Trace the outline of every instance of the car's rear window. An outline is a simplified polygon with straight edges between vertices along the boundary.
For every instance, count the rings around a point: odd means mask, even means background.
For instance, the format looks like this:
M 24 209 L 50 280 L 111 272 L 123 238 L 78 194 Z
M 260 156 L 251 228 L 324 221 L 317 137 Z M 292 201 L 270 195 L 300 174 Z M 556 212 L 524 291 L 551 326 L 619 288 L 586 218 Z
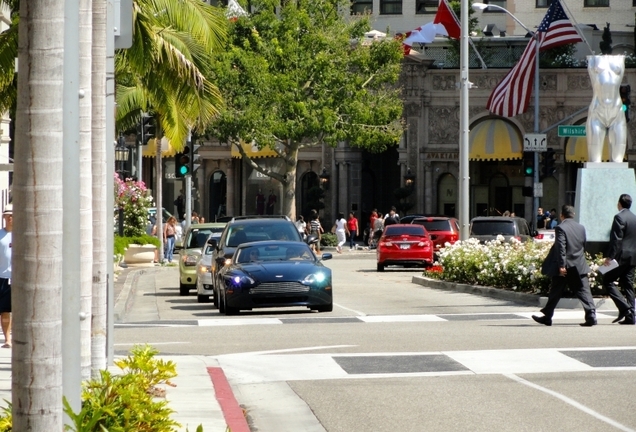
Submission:
M 386 227 L 384 234 L 387 236 L 410 235 L 421 236 L 425 236 L 426 234 L 424 227 L 417 225 L 412 225 L 410 226 L 390 226 Z
M 424 226 L 428 231 L 450 231 L 451 229 L 450 225 L 449 220 L 434 220 L 416 219 L 411 223 Z
M 205 245 L 206 241 L 211 233 L 216 232 L 221 232 L 223 229 L 223 227 L 219 227 L 217 228 L 201 228 L 203 229 L 195 228 L 191 228 L 186 239 L 185 246 L 186 249 L 190 249 L 201 248 Z
M 514 225 L 514 221 L 496 221 L 480 220 L 478 221 L 473 221 L 471 228 L 471 235 L 515 235 Z

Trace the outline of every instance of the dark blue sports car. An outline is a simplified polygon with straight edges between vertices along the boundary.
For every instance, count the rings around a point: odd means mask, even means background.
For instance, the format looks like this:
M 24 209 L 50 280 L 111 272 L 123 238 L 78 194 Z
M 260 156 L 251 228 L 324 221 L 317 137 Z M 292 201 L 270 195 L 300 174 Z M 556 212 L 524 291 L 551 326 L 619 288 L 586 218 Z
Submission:
M 220 271 L 220 279 L 223 283 L 219 298 L 219 311 L 228 315 L 237 313 L 241 310 L 250 310 L 257 308 L 304 306 L 319 312 L 329 312 L 333 310 L 331 270 L 323 265 L 321 261 L 333 258 L 331 254 L 325 253 L 318 259 L 307 244 L 293 241 L 280 241 L 272 240 L 240 244 L 236 250 L 229 265 L 224 266 Z

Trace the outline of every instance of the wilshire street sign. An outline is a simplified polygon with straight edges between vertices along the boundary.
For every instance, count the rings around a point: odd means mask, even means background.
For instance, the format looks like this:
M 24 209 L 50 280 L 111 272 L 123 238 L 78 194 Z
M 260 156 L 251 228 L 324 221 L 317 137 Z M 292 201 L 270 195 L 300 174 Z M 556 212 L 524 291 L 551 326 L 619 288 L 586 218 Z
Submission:
M 558 125 L 558 137 L 582 137 L 586 136 L 586 125 Z

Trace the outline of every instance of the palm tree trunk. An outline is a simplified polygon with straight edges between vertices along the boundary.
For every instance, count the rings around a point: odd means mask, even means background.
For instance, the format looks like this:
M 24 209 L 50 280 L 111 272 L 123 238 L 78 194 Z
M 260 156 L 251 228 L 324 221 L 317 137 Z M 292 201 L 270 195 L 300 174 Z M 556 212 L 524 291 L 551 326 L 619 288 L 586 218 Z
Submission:
M 80 205 L 80 258 L 82 264 L 80 270 L 80 310 L 87 318 L 80 322 L 81 356 L 81 376 L 83 380 L 88 380 L 91 375 L 91 319 L 92 295 L 93 229 L 92 199 L 91 132 L 92 123 L 91 118 L 91 77 L 92 9 L 91 0 L 80 0 L 79 4 L 80 12 L 80 41 L 80 89 L 84 89 L 85 95 L 80 100 Z
M 20 1 L 18 96 L 16 116 L 15 155 L 13 191 L 14 198 L 13 279 L 13 306 L 12 397 L 13 431 L 61 431 L 63 426 L 62 405 L 62 303 L 62 278 L 63 238 L 60 230 L 62 226 L 63 116 L 63 71 L 64 37 L 64 3 L 47 0 Z
M 99 378 L 100 370 L 106 369 L 107 295 L 107 227 L 108 214 L 112 218 L 112 209 L 108 210 L 106 206 L 106 182 L 115 180 L 106 178 L 106 50 L 106 0 L 92 0 L 93 11 L 92 16 L 92 69 L 91 96 L 92 128 L 91 132 L 92 154 L 92 195 L 93 231 L 92 235 L 93 243 L 92 311 L 91 330 L 91 375 Z

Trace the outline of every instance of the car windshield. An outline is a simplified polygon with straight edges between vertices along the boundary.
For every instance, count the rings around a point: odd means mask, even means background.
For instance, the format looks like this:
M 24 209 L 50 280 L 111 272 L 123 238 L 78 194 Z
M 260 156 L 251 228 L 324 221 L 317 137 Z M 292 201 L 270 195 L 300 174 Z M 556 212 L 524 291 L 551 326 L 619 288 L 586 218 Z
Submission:
M 424 226 L 428 231 L 450 231 L 450 225 L 448 220 L 432 220 L 420 219 L 416 219 L 411 223 Z
M 514 226 L 514 221 L 502 221 L 496 220 L 492 221 L 484 220 L 474 221 L 471 226 L 471 235 L 515 235 Z
M 207 240 L 211 233 L 215 232 L 219 232 L 223 230 L 223 227 L 218 227 L 216 228 L 191 228 L 184 244 L 186 249 L 190 249 L 201 248 L 205 245 Z
M 294 224 L 287 221 L 285 223 L 277 224 L 266 223 L 262 224 L 242 225 L 230 226 L 226 241 L 227 247 L 236 247 L 244 243 L 269 240 L 296 241 L 302 241 L 299 233 Z
M 242 264 L 251 262 L 294 261 L 315 261 L 315 256 L 306 244 L 301 243 L 291 245 L 287 244 L 279 245 L 247 246 L 236 250 L 234 259 L 236 263 Z
M 425 236 L 426 234 L 425 230 L 422 226 L 416 225 L 410 226 L 388 226 L 385 230 L 384 234 L 387 236 L 412 235 L 415 236 Z

